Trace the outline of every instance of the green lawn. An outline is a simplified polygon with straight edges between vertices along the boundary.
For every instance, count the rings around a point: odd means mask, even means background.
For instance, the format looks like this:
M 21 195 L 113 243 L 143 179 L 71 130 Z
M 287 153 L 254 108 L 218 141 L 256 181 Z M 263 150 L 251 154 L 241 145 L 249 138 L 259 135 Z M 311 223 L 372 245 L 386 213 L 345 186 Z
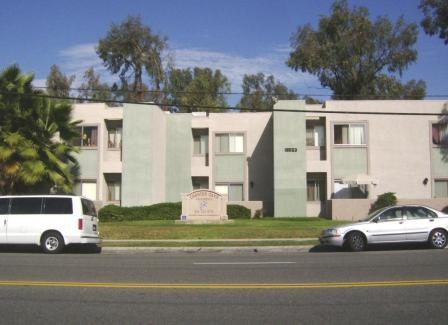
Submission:
M 264 219 L 240 220 L 236 220 L 232 223 L 216 225 L 210 224 L 201 225 L 183 224 L 177 224 L 173 221 L 145 221 L 123 222 L 105 222 L 100 224 L 100 232 L 103 239 L 108 240 L 176 240 L 182 239 L 189 240 L 217 240 L 218 243 L 220 239 L 258 239 L 262 238 L 269 239 L 277 238 L 281 239 L 302 238 L 317 238 L 322 230 L 327 227 L 344 223 L 318 218 L 262 218 Z

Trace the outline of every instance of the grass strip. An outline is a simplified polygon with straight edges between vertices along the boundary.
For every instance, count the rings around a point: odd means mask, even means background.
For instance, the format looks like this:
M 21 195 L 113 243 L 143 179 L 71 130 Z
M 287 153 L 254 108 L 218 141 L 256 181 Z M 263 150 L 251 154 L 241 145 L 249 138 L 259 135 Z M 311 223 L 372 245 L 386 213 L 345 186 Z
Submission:
M 100 224 L 100 232 L 103 239 L 108 240 L 181 240 L 215 240 L 219 242 L 221 240 L 244 239 L 285 239 L 310 238 L 317 238 L 324 228 L 335 226 L 344 223 L 318 218 L 262 218 L 264 219 L 236 220 L 233 223 L 216 225 L 210 224 L 199 225 L 195 224 L 177 224 L 173 221 L 166 220 L 150 221 L 116 222 L 105 222 Z M 209 246 L 210 243 L 201 243 L 199 244 Z M 261 245 L 258 241 L 255 245 Z M 163 243 L 164 247 L 168 243 Z

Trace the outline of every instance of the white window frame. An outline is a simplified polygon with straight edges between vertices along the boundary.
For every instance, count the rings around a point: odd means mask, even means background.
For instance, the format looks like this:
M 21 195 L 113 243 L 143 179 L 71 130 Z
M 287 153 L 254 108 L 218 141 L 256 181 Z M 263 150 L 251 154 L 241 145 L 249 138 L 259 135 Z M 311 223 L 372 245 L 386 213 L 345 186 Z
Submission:
M 97 125 L 81 125 L 76 128 L 79 130 L 79 138 L 76 138 L 72 141 L 79 141 L 79 143 L 75 143 L 75 146 L 78 146 L 83 149 L 87 149 L 91 148 L 94 149 L 98 148 L 99 143 L 100 139 L 99 132 L 99 126 Z M 93 142 L 93 138 L 92 133 L 90 134 L 91 138 L 87 137 L 87 133 L 85 133 L 85 129 L 95 129 L 96 131 L 96 140 L 94 144 L 92 144 Z M 90 144 L 88 144 L 89 142 L 90 140 Z
M 228 201 L 230 202 L 235 201 L 244 201 L 244 184 L 242 183 L 233 182 L 231 183 L 219 183 L 215 184 L 215 192 L 216 192 L 222 195 L 226 195 L 228 197 Z M 236 186 L 241 187 L 241 198 L 237 200 L 234 200 L 229 193 L 230 187 L 233 187 L 231 186 Z
M 112 127 L 107 129 L 108 145 L 108 149 L 120 149 L 122 145 L 122 127 Z M 112 141 L 111 139 L 112 136 Z
M 215 142 L 215 154 L 241 154 L 245 152 L 245 134 L 241 132 L 230 132 L 226 133 L 224 132 L 220 132 L 214 134 Z M 221 144 L 221 138 L 228 138 L 223 140 L 227 142 L 227 150 L 223 151 Z
M 333 132 L 333 145 L 338 146 L 367 146 L 367 124 L 364 122 L 339 122 L 333 124 L 332 128 Z M 347 126 L 347 143 L 336 143 L 336 127 L 342 127 Z M 355 141 L 356 133 L 356 128 L 362 128 L 363 132 L 361 136 L 359 141 Z M 343 141 L 343 139 L 340 140 Z

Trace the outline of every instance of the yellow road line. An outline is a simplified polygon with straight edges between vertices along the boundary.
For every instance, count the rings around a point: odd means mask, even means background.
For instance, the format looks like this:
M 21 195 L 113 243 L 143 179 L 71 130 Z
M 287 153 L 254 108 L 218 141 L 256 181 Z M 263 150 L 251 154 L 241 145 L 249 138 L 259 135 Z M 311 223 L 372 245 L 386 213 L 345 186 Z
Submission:
M 211 283 L 207 284 L 183 283 L 160 283 L 125 283 L 103 282 L 63 282 L 35 281 L 0 281 L 0 286 L 13 286 L 52 287 L 96 288 L 129 289 L 319 289 L 342 288 L 375 287 L 396 287 L 419 286 L 444 285 L 448 285 L 448 279 L 440 279 L 436 280 L 421 280 L 397 281 L 340 282 L 306 283 L 249 283 L 245 284 L 233 283 Z

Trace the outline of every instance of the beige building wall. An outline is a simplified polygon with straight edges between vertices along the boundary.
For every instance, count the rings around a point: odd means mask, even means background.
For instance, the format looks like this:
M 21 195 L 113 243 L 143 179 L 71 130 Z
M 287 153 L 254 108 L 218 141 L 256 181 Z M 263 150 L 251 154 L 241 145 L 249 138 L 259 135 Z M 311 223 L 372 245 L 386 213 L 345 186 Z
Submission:
M 96 196 L 95 200 L 105 202 L 107 201 L 107 187 L 104 174 L 121 174 L 122 170 L 121 153 L 121 149 L 116 149 L 108 148 L 108 135 L 106 121 L 123 121 L 123 109 L 120 107 L 109 107 L 103 103 L 73 104 L 72 115 L 72 119 L 81 121 L 80 126 L 96 126 L 98 129 L 98 145 L 94 148 L 82 147 L 77 157 L 81 164 L 81 170 L 80 181 L 96 182 Z
M 209 188 L 214 191 L 216 182 L 214 172 L 214 165 L 220 161 L 215 157 L 214 138 L 217 133 L 240 133 L 244 135 L 244 148 L 243 185 L 244 197 L 245 201 L 264 201 L 264 209 L 268 214 L 272 212 L 273 199 L 272 196 L 273 179 L 272 154 L 272 124 L 271 120 L 272 114 L 269 112 L 265 113 L 211 113 L 207 115 L 203 114 L 194 114 L 192 118 L 192 129 L 208 129 L 209 139 L 209 155 L 208 166 L 204 166 L 204 161 L 202 157 L 192 157 L 192 177 L 200 176 L 205 177 L 209 177 Z
M 307 109 L 320 110 L 327 113 L 307 113 L 307 117 L 326 116 L 327 150 L 328 156 L 326 169 L 327 177 L 327 198 L 331 200 L 334 189 L 334 160 L 333 127 L 335 123 L 354 122 L 366 123 L 367 168 L 367 174 L 379 181 L 374 185 L 369 185 L 369 199 L 333 199 L 331 212 L 334 219 L 356 220 L 359 216 L 366 215 L 372 203 L 378 195 L 387 192 L 394 192 L 401 202 L 418 204 L 424 202 L 437 208 L 448 206 L 448 199 L 431 200 L 434 194 L 434 176 L 431 169 L 433 159 L 441 159 L 439 154 L 436 158 L 431 156 L 431 150 L 441 150 L 432 145 L 431 125 L 438 121 L 443 110 L 447 108 L 447 102 L 439 100 L 421 101 L 398 101 L 327 101 L 324 108 L 319 109 L 315 106 L 307 106 Z M 312 171 L 316 170 L 316 163 L 309 162 L 307 169 Z M 448 163 L 437 161 L 438 166 L 444 163 L 447 167 L 444 177 L 448 177 Z M 316 204 L 311 202 L 308 210 L 312 211 Z M 379 114 L 388 112 L 400 113 L 396 115 Z M 321 162 L 319 170 L 326 164 Z M 364 112 L 374 114 L 355 114 Z M 405 115 L 411 113 L 416 115 Z M 350 112 L 346 114 L 341 112 Z

